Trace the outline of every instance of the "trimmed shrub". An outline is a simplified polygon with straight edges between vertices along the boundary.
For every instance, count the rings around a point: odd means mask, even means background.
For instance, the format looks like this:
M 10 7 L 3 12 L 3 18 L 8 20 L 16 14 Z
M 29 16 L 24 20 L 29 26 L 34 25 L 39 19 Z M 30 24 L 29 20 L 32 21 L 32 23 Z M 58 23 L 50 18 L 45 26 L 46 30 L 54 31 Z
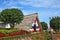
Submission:
M 20 31 L 17 29 L 0 29 L 0 33 L 4 34 L 8 34 Z

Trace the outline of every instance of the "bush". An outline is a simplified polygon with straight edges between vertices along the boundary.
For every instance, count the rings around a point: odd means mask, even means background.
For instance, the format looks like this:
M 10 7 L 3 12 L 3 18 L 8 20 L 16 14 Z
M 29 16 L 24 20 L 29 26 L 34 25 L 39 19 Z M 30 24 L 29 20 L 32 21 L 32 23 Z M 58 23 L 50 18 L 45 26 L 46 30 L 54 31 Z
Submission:
M 8 34 L 20 31 L 17 29 L 0 29 L 0 33 L 4 34 Z
M 45 40 L 52 40 L 52 38 L 51 31 L 47 32 L 46 30 L 45 35 Z

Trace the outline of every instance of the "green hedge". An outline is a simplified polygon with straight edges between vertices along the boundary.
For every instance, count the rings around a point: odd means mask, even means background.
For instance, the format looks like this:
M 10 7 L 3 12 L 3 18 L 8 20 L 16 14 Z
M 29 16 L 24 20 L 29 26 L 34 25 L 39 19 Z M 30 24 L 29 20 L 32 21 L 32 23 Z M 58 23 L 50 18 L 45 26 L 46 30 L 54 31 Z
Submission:
M 7 34 L 13 33 L 14 32 L 18 32 L 20 30 L 16 29 L 7 29 L 1 28 L 0 31 L 0 33 Z

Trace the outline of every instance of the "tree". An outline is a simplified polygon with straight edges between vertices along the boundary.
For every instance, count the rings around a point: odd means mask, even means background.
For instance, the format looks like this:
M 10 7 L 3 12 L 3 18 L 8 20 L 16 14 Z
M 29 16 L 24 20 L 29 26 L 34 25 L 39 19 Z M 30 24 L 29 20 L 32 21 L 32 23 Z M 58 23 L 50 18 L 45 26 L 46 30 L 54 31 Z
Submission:
M 42 28 L 45 30 L 47 30 L 48 26 L 47 27 L 47 23 L 43 22 L 41 22 Z
M 60 17 L 56 16 L 58 17 L 52 17 L 50 20 L 50 27 L 54 29 L 55 30 L 59 29 L 58 30 L 59 32 L 60 26 Z
M 14 28 L 14 25 L 20 23 L 23 19 L 24 16 L 21 10 L 13 8 L 11 9 L 7 9 L 3 10 L 0 14 L 0 21 L 4 22 L 6 24 L 10 24 L 11 28 Z

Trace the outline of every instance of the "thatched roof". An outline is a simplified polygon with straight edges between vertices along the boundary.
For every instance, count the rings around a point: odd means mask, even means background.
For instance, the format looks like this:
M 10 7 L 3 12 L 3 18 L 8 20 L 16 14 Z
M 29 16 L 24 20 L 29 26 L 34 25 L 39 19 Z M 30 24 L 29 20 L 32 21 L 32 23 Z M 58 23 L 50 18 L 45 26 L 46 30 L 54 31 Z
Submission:
M 32 14 L 24 16 L 24 18 L 21 23 L 15 26 L 15 28 L 26 30 L 29 30 L 32 26 L 33 21 L 37 19 L 36 18 L 38 15 L 38 13 L 33 13 L 35 14 Z

